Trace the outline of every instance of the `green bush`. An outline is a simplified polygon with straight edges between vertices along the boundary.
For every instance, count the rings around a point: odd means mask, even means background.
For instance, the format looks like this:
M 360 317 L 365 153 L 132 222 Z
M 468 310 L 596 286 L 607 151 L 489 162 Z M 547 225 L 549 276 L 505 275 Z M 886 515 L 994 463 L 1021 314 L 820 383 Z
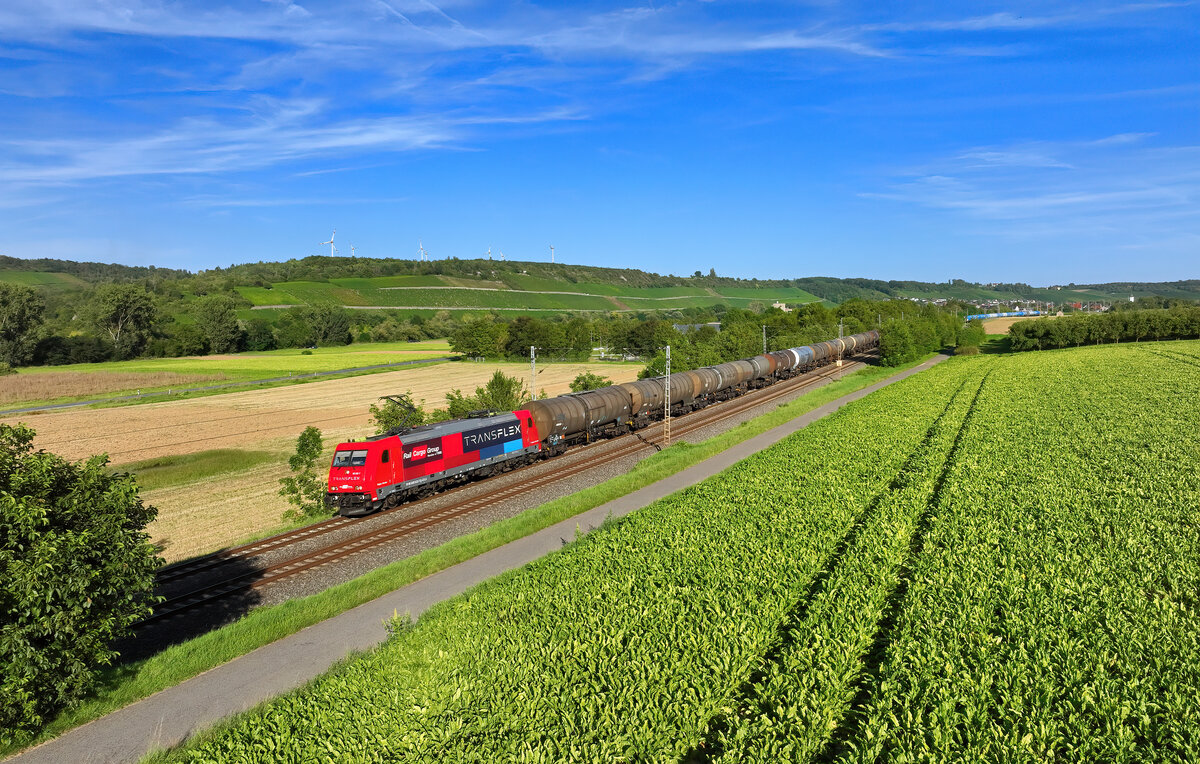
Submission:
M 582 392 L 597 389 L 613 385 L 611 380 L 605 377 L 590 372 L 586 372 L 577 376 L 570 384 L 570 388 L 572 392 Z
M 285 518 L 322 517 L 328 514 L 324 502 L 326 484 L 324 476 L 317 473 L 316 464 L 323 451 L 322 436 L 318 428 L 310 426 L 306 428 L 298 438 L 296 451 L 289 459 L 288 463 L 293 475 L 279 479 L 281 486 L 279 493 L 294 507 L 283 514 Z
M 5 362 L 0 362 L 0 376 L 12 375 L 16 373 L 16 371 L 9 363 Z
M 4 668 L 0 686 L 0 741 L 9 742 L 14 735 L 37 728 L 51 714 L 78 701 L 93 687 L 97 670 L 118 656 L 110 645 L 151 610 L 154 572 L 161 562 L 143 530 L 158 512 L 140 500 L 136 482 L 129 474 L 109 474 L 105 455 L 74 464 L 54 454 L 31 449 L 34 432 L 30 427 L 0 424 L 0 593 L 0 664 Z
M 955 350 L 955 355 L 977 355 L 980 351 L 979 347 L 974 345 L 958 345 Z

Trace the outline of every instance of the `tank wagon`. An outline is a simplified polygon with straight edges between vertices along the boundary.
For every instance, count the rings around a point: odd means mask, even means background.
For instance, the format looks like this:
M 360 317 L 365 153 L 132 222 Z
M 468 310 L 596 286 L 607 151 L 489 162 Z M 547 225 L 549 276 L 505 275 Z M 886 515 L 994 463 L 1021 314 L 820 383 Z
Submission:
M 329 472 L 326 504 L 345 517 L 362 516 L 469 480 L 488 477 L 565 451 L 570 445 L 631 432 L 663 418 L 667 406 L 664 377 L 658 377 L 530 402 L 526 409 L 504 413 L 487 412 L 479 416 L 428 425 L 338 445 Z M 669 406 L 673 417 L 720 402 L 878 346 L 879 332 L 873 331 L 671 375 Z

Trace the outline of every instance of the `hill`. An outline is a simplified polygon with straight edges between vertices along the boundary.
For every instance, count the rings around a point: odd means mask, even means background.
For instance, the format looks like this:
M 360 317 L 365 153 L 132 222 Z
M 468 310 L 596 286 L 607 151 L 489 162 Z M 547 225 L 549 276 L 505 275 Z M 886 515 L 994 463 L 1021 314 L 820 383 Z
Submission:
M 453 258 L 423 262 L 412 260 L 313 256 L 279 262 L 245 263 L 193 273 L 176 269 L 40 259 L 32 261 L 0 256 L 0 281 L 31 285 L 51 295 L 87 289 L 94 284 L 113 281 L 146 281 L 184 301 L 199 295 L 226 294 L 236 298 L 245 310 L 311 305 L 336 305 L 360 309 L 440 310 L 613 311 L 655 311 L 687 308 L 740 307 L 777 301 L 793 304 L 821 301 L 831 305 L 854 299 L 958 300 L 979 305 L 1027 300 L 1057 303 L 1127 301 L 1129 297 L 1200 300 L 1200 280 L 1056 285 L 1037 287 L 1022 283 L 931 282 L 824 277 L 767 280 L 732 278 L 698 271 L 689 276 L 663 275 L 641 270 L 555 263 Z

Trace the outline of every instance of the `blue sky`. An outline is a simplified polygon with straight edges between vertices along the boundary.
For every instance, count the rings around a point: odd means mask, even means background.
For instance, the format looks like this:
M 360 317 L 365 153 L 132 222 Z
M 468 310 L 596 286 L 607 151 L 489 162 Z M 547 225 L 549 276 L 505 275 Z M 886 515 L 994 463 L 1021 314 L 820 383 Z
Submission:
M 319 254 L 334 227 L 341 255 L 413 257 L 421 240 L 434 258 L 504 253 L 510 259 L 566 261 L 682 274 L 714 268 L 722 275 L 769 278 L 817 275 L 1051 283 L 1200 278 L 1200 8 L 1191 2 L 974 3 L 774 2 L 516 3 L 410 0 L 200 2 L 7 0 L 0 10 L 0 254 L 197 268 Z

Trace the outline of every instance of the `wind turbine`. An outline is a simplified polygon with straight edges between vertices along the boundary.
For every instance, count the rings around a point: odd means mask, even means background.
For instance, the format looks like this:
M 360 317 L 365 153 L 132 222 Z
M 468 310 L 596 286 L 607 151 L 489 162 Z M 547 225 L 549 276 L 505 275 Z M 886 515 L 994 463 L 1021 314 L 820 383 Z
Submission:
M 420 261 L 428 261 L 428 252 L 423 246 L 423 241 L 419 239 L 419 247 L 417 253 Z
M 505 261 L 505 257 L 503 251 L 499 249 L 499 257 L 501 261 Z
M 353 259 L 355 257 L 356 247 L 351 243 L 350 247 L 352 256 Z
M 554 251 L 555 249 L 553 245 L 549 246 L 551 258 L 551 263 L 554 263 Z
M 330 240 L 326 242 L 321 242 L 320 245 L 324 245 L 328 244 L 331 248 L 330 257 L 336 255 L 337 251 L 336 247 L 334 244 L 334 240 L 336 233 L 336 229 L 334 229 L 332 234 Z
M 490 244 L 487 252 L 487 256 L 489 261 L 492 260 L 492 251 L 490 246 Z

